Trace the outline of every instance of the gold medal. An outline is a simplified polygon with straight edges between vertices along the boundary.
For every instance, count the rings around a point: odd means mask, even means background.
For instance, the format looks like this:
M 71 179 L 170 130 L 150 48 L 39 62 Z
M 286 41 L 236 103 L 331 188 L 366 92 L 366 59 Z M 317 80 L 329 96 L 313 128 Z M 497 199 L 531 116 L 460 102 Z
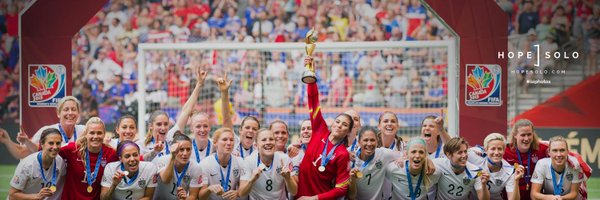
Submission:
M 478 171 L 476 177 L 480 177 L 482 174 L 482 172 L 480 171 Z
M 355 174 L 357 178 L 362 178 L 363 176 L 362 172 L 358 171 L 355 173 Z
M 52 192 L 56 192 L 56 186 L 53 185 L 49 187 Z
M 516 164 L 515 162 L 514 167 L 515 170 L 519 168 L 520 165 L 517 163 Z
M 87 192 L 90 193 L 92 193 L 93 189 L 92 186 L 88 186 L 87 188 Z
M 319 166 L 318 169 L 319 172 L 324 172 L 325 171 L 325 167 L 323 166 Z

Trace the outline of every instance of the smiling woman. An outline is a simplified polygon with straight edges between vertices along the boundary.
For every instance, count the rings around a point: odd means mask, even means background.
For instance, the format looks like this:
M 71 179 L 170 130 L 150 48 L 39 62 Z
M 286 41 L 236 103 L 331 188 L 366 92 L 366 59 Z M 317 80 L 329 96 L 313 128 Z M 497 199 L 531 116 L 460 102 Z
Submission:
M 51 200 L 60 199 L 64 181 L 65 169 L 64 160 L 59 156 L 57 156 L 60 149 L 61 139 L 61 134 L 57 129 L 51 128 L 43 131 L 40 137 L 40 145 L 43 149 L 36 153 L 30 155 L 20 161 L 15 171 L 14 176 L 10 184 L 9 195 L 10 199 L 28 199 L 47 198 Z
M 61 148 L 59 155 L 67 161 L 67 172 L 65 184 L 65 188 L 71 188 L 67 191 L 63 191 L 62 196 L 66 199 L 76 199 L 80 200 L 91 199 L 98 199 L 100 195 L 100 182 L 98 179 L 102 177 L 104 172 L 104 168 L 107 163 L 117 161 L 116 151 L 107 145 L 103 144 L 103 140 L 105 133 L 105 126 L 103 121 L 97 117 L 91 117 L 88 121 L 82 135 L 78 139 L 76 143 L 70 143 L 66 146 Z
M 140 162 L 140 155 L 138 145 L 131 141 L 126 141 L 120 142 L 117 148 L 117 152 L 119 161 L 109 163 L 105 168 L 101 184 L 102 186 L 100 198 L 104 200 L 111 199 L 133 199 L 148 200 L 152 198 L 155 188 L 157 184 L 157 180 L 155 176 L 157 172 L 157 168 L 154 164 L 147 162 Z
M 80 108 L 80 102 L 73 96 L 65 96 L 58 102 L 56 110 L 59 123 L 42 127 L 34 135 L 30 140 L 28 135 L 22 130 L 18 133 L 17 141 L 26 145 L 22 146 L 11 141 L 6 143 L 5 144 L 12 156 L 18 159 L 21 159 L 29 155 L 34 152 L 37 152 L 39 148 L 39 142 L 43 131 L 49 128 L 53 128 L 58 130 L 62 139 L 62 146 L 66 146 L 68 142 L 75 142 L 78 138 L 78 134 L 82 133 L 85 126 L 76 124 L 79 120 Z

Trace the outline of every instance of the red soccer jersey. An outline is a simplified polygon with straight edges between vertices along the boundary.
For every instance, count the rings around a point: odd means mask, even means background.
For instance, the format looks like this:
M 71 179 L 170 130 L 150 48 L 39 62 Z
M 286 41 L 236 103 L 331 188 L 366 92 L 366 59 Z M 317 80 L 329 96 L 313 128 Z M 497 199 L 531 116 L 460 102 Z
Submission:
M 116 151 L 109 147 L 110 146 L 103 145 L 102 149 L 103 153 L 101 159 L 101 165 L 98 170 L 98 173 L 92 185 L 93 191 L 90 193 L 87 192 L 87 186 L 86 168 L 82 160 L 79 156 L 75 143 L 71 141 L 68 145 L 61 148 L 59 155 L 64 159 L 67 164 L 67 172 L 65 180 L 65 183 L 61 199 L 75 199 L 79 200 L 92 199 L 98 199 L 100 196 L 101 185 L 100 185 L 106 164 L 117 160 Z M 93 173 L 96 163 L 98 157 L 98 153 L 93 153 L 89 152 L 91 165 L 90 169 Z
M 521 160 L 520 163 L 518 157 L 516 148 L 509 144 L 506 149 L 503 157 L 506 161 L 512 165 L 518 163 L 525 168 L 524 173 L 524 177 L 519 180 L 519 184 L 521 200 L 530 200 L 531 180 L 531 176 L 534 172 L 535 166 L 538 160 L 548 157 L 547 152 L 547 145 L 539 145 L 539 149 L 535 150 L 531 149 L 531 164 L 528 164 L 528 152 L 520 152 Z M 528 183 L 530 188 L 526 188 Z M 527 169 L 527 168 L 529 168 L 529 175 Z
M 318 199 L 335 199 L 346 195 L 349 182 L 349 154 L 343 144 L 337 146 L 331 159 L 325 168 L 325 172 L 319 172 L 318 169 L 323 159 L 321 154 L 327 142 L 327 147 L 326 154 L 336 145 L 331 143 L 328 139 L 330 132 L 320 110 L 317 85 L 314 83 L 307 85 L 308 101 L 310 112 L 310 117 L 313 133 L 310 141 L 307 147 L 305 155 L 300 165 L 299 172 L 299 182 L 296 197 L 318 195 Z

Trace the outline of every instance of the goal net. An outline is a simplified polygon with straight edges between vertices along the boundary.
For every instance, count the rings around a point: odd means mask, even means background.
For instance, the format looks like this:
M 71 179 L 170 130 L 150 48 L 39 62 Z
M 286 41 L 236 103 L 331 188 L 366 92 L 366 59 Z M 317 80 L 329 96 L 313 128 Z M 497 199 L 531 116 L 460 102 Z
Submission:
M 232 82 L 229 101 L 233 111 L 234 125 L 238 125 L 243 117 L 250 115 L 260 118 L 262 128 L 272 121 L 278 119 L 288 122 L 291 136 L 299 134 L 299 123 L 309 117 L 306 99 L 306 86 L 300 80 L 304 68 L 303 63 L 305 52 L 303 43 L 209 43 L 153 44 L 146 43 L 139 46 L 138 91 L 143 91 L 137 98 L 138 121 L 140 133 L 146 133 L 146 125 L 149 114 L 155 110 L 162 110 L 168 113 L 171 121 L 175 121 L 183 105 L 191 93 L 196 82 L 195 69 L 208 71 L 208 76 L 194 107 L 195 112 L 204 112 L 209 114 L 214 129 L 221 126 L 220 93 L 214 79 L 227 74 Z M 394 112 L 399 120 L 400 127 L 398 135 L 408 137 L 420 134 L 421 119 L 429 115 L 439 116 L 442 110 L 446 113 L 447 127 L 450 133 L 454 135 L 457 129 L 457 60 L 455 44 L 452 40 L 439 41 L 360 42 L 328 43 L 318 43 L 313 56 L 316 68 L 323 115 L 327 121 L 332 121 L 336 115 L 350 109 L 354 109 L 360 113 L 362 125 L 376 128 L 380 114 L 386 111 Z

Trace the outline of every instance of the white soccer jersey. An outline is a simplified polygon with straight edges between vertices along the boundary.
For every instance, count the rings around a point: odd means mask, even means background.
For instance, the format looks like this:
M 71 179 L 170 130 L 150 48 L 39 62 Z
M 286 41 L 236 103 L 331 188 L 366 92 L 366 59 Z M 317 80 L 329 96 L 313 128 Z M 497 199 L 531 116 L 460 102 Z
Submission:
M 254 153 L 257 149 L 256 150 L 253 144 L 249 149 L 247 149 L 243 148 L 241 144 L 241 143 L 237 142 L 233 150 L 233 153 L 234 151 L 236 155 L 240 155 L 238 157 L 242 158 L 243 159 Z
M 22 159 L 15 170 L 15 172 L 11 182 L 10 181 L 10 186 L 21 191 L 26 194 L 36 194 L 44 187 L 50 187 L 51 185 L 52 177 L 54 169 L 54 166 L 56 166 L 56 184 L 57 189 L 54 194 L 47 199 L 60 199 L 64 182 L 64 177 L 66 173 L 64 160 L 60 156 L 56 156 L 54 164 L 50 166 L 48 170 L 43 170 L 45 177 L 48 182 L 45 182 L 42 177 L 42 171 L 39 164 L 38 159 L 38 154 L 41 154 L 41 152 L 36 152 Z
M 112 197 L 112 199 L 120 199 L 124 200 L 139 199 L 144 197 L 145 192 L 146 188 L 153 188 L 157 186 L 158 179 L 157 174 L 158 170 L 156 166 L 149 162 L 145 162 L 143 161 L 139 163 L 139 168 L 137 177 L 133 180 L 124 177 L 114 190 Z M 109 163 L 105 168 L 101 184 L 103 188 L 104 187 L 111 187 L 113 179 L 112 178 L 117 170 L 121 171 L 121 162 L 119 161 Z
M 401 168 L 397 163 L 393 162 L 388 164 L 386 168 L 386 180 L 390 182 L 392 186 L 392 199 L 401 200 L 410 200 L 410 190 L 408 187 L 408 178 L 406 175 L 406 168 L 409 167 L 405 162 Z M 413 191 L 415 194 L 417 200 L 427 199 L 427 187 L 425 184 L 425 176 L 423 176 L 418 188 L 417 187 L 419 176 L 411 176 L 411 180 Z M 436 184 L 438 182 L 432 182 L 430 177 L 429 186 Z
M 285 168 L 290 168 L 292 164 L 290 158 L 285 154 L 281 152 L 275 152 L 272 164 L 273 165 L 265 169 L 267 171 L 263 171 L 259 177 L 252 186 L 252 189 L 249 195 L 250 199 L 270 199 L 274 200 L 276 199 L 283 200 L 288 199 L 286 191 L 286 187 L 284 177 L 279 174 Z M 244 158 L 245 170 L 246 173 L 239 179 L 242 180 L 248 181 L 252 178 L 254 171 L 258 166 L 258 158 L 259 154 L 255 153 L 248 157 Z
M 208 186 L 215 184 L 221 184 L 221 180 L 227 179 L 228 169 L 230 169 L 230 176 L 228 182 L 228 187 L 226 191 L 233 190 L 237 190 L 239 187 L 239 183 L 240 177 L 245 174 L 244 165 L 245 165 L 243 159 L 240 157 L 235 156 L 231 156 L 231 163 L 228 167 L 224 168 L 217 162 L 216 157 L 217 153 L 214 153 L 207 158 L 201 161 L 200 166 L 202 169 L 202 177 L 201 186 L 207 185 Z M 223 198 L 212 193 L 211 193 L 208 199 L 215 200 L 220 200 Z
M 184 188 L 184 190 L 189 192 L 191 188 L 200 188 L 203 180 L 202 177 L 202 168 L 196 163 L 190 160 L 189 165 L 184 175 L 183 175 L 179 186 Z M 154 199 L 177 199 L 176 192 L 177 194 L 177 174 L 174 174 L 170 182 L 164 184 L 158 175 L 158 182 L 157 187 L 154 194 Z M 173 168 L 169 169 L 166 168 L 171 159 L 171 155 L 167 155 L 157 159 L 153 163 L 159 168 L 159 173 L 165 170 L 173 170 Z
M 58 129 L 61 133 L 62 142 L 61 146 L 65 146 L 70 142 L 75 142 L 77 137 L 81 136 L 83 134 L 85 127 L 84 125 L 75 125 L 75 131 L 74 135 L 70 138 L 69 138 L 68 142 L 65 142 L 64 136 L 64 132 L 61 126 L 60 128 L 58 122 L 57 124 L 49 125 L 43 127 L 38 130 L 31 139 L 31 143 L 38 144 L 41 137 L 43 131 L 49 128 L 53 128 Z
M 197 150 L 198 146 L 194 146 L 196 140 L 192 139 L 193 144 L 192 145 L 193 150 L 190 156 L 190 160 L 195 162 L 198 164 L 203 160 L 208 157 L 215 152 L 216 152 L 215 144 L 213 143 L 211 139 L 208 139 L 208 143 L 206 147 L 203 149 L 202 150 L 198 149 Z
M 494 172 L 490 171 L 488 165 L 489 161 L 488 161 L 487 157 L 483 157 L 476 154 L 469 150 L 468 161 L 472 164 L 476 166 L 480 166 L 483 170 L 490 173 L 490 178 L 487 184 L 488 189 L 490 193 L 490 200 L 502 200 L 503 190 L 509 193 L 514 192 L 514 183 L 515 185 L 514 176 L 514 167 L 509 164 L 508 162 L 503 159 L 502 162 L 502 167 L 500 171 Z M 476 191 L 482 188 L 475 187 Z
M 291 158 L 290 158 L 292 165 L 292 173 L 291 171 L 292 176 L 298 176 L 301 162 L 302 162 L 303 158 L 305 154 L 305 150 L 301 148 L 297 155 L 295 157 Z
M 459 174 L 455 174 L 453 170 L 449 158 L 439 158 L 434 160 L 433 160 L 436 170 L 431 179 L 433 182 L 437 182 L 437 187 L 433 186 L 429 191 L 434 191 L 436 187 L 437 199 L 452 199 L 456 200 L 461 199 L 469 199 L 470 193 L 476 194 L 473 190 L 474 187 L 481 188 L 481 177 L 476 177 L 478 171 L 482 170 L 481 168 L 473 165 L 467 162 L 466 170 Z
M 357 186 L 357 194 L 356 199 L 378 199 L 385 198 L 384 193 L 385 167 L 390 163 L 401 156 L 400 152 L 393 151 L 387 148 L 376 148 L 373 159 L 361 170 L 363 177 L 360 179 L 358 179 Z M 361 160 L 357 154 L 355 158 L 355 162 L 350 161 L 350 166 L 354 165 L 354 168 L 362 168 L 365 161 Z M 391 184 L 387 186 L 390 187 L 389 191 L 391 191 Z
M 534 172 L 531 179 L 532 183 L 542 184 L 542 194 L 554 194 L 554 191 L 551 168 L 551 158 L 543 158 L 537 162 Z M 559 195 L 565 195 L 569 193 L 571 189 L 571 184 L 579 183 L 582 182 L 583 174 L 580 174 L 579 171 L 571 167 L 570 168 L 568 163 L 564 170 L 563 180 L 562 191 Z M 561 175 L 556 172 L 554 174 L 557 185 L 560 181 Z M 575 167 L 578 168 L 578 166 Z
M 170 154 L 170 149 L 168 144 L 170 144 L 173 138 L 174 133 L 178 130 L 179 130 L 179 127 L 175 124 L 168 132 L 165 138 L 165 145 L 162 151 L 159 153 L 154 157 L 148 158 L 143 158 L 147 161 L 151 161 L 156 158 L 158 157 L 162 157 L 166 155 Z M 144 155 L 154 150 L 155 142 L 153 139 L 149 144 L 145 144 L 145 138 L 144 140 L 140 140 L 135 143 L 140 147 L 140 151 L 141 155 Z
M 436 159 L 437 158 L 446 158 L 446 156 L 443 150 L 443 148 L 444 144 L 443 144 L 440 139 L 438 142 L 438 147 L 436 147 L 436 151 L 435 151 L 427 156 L 432 160 Z
M 490 191 L 490 199 L 495 200 L 502 200 L 502 191 L 510 192 L 514 192 L 515 188 L 515 180 L 514 176 L 515 168 L 509 164 L 506 160 L 502 159 L 502 167 L 499 171 L 495 172 L 491 172 L 488 166 L 489 160 L 488 162 L 487 157 L 478 156 L 477 160 L 474 164 L 481 167 L 485 171 L 490 172 L 490 178 L 487 183 L 488 190 Z M 482 188 L 475 186 L 475 190 L 479 190 Z M 472 160 L 469 154 L 469 162 Z

